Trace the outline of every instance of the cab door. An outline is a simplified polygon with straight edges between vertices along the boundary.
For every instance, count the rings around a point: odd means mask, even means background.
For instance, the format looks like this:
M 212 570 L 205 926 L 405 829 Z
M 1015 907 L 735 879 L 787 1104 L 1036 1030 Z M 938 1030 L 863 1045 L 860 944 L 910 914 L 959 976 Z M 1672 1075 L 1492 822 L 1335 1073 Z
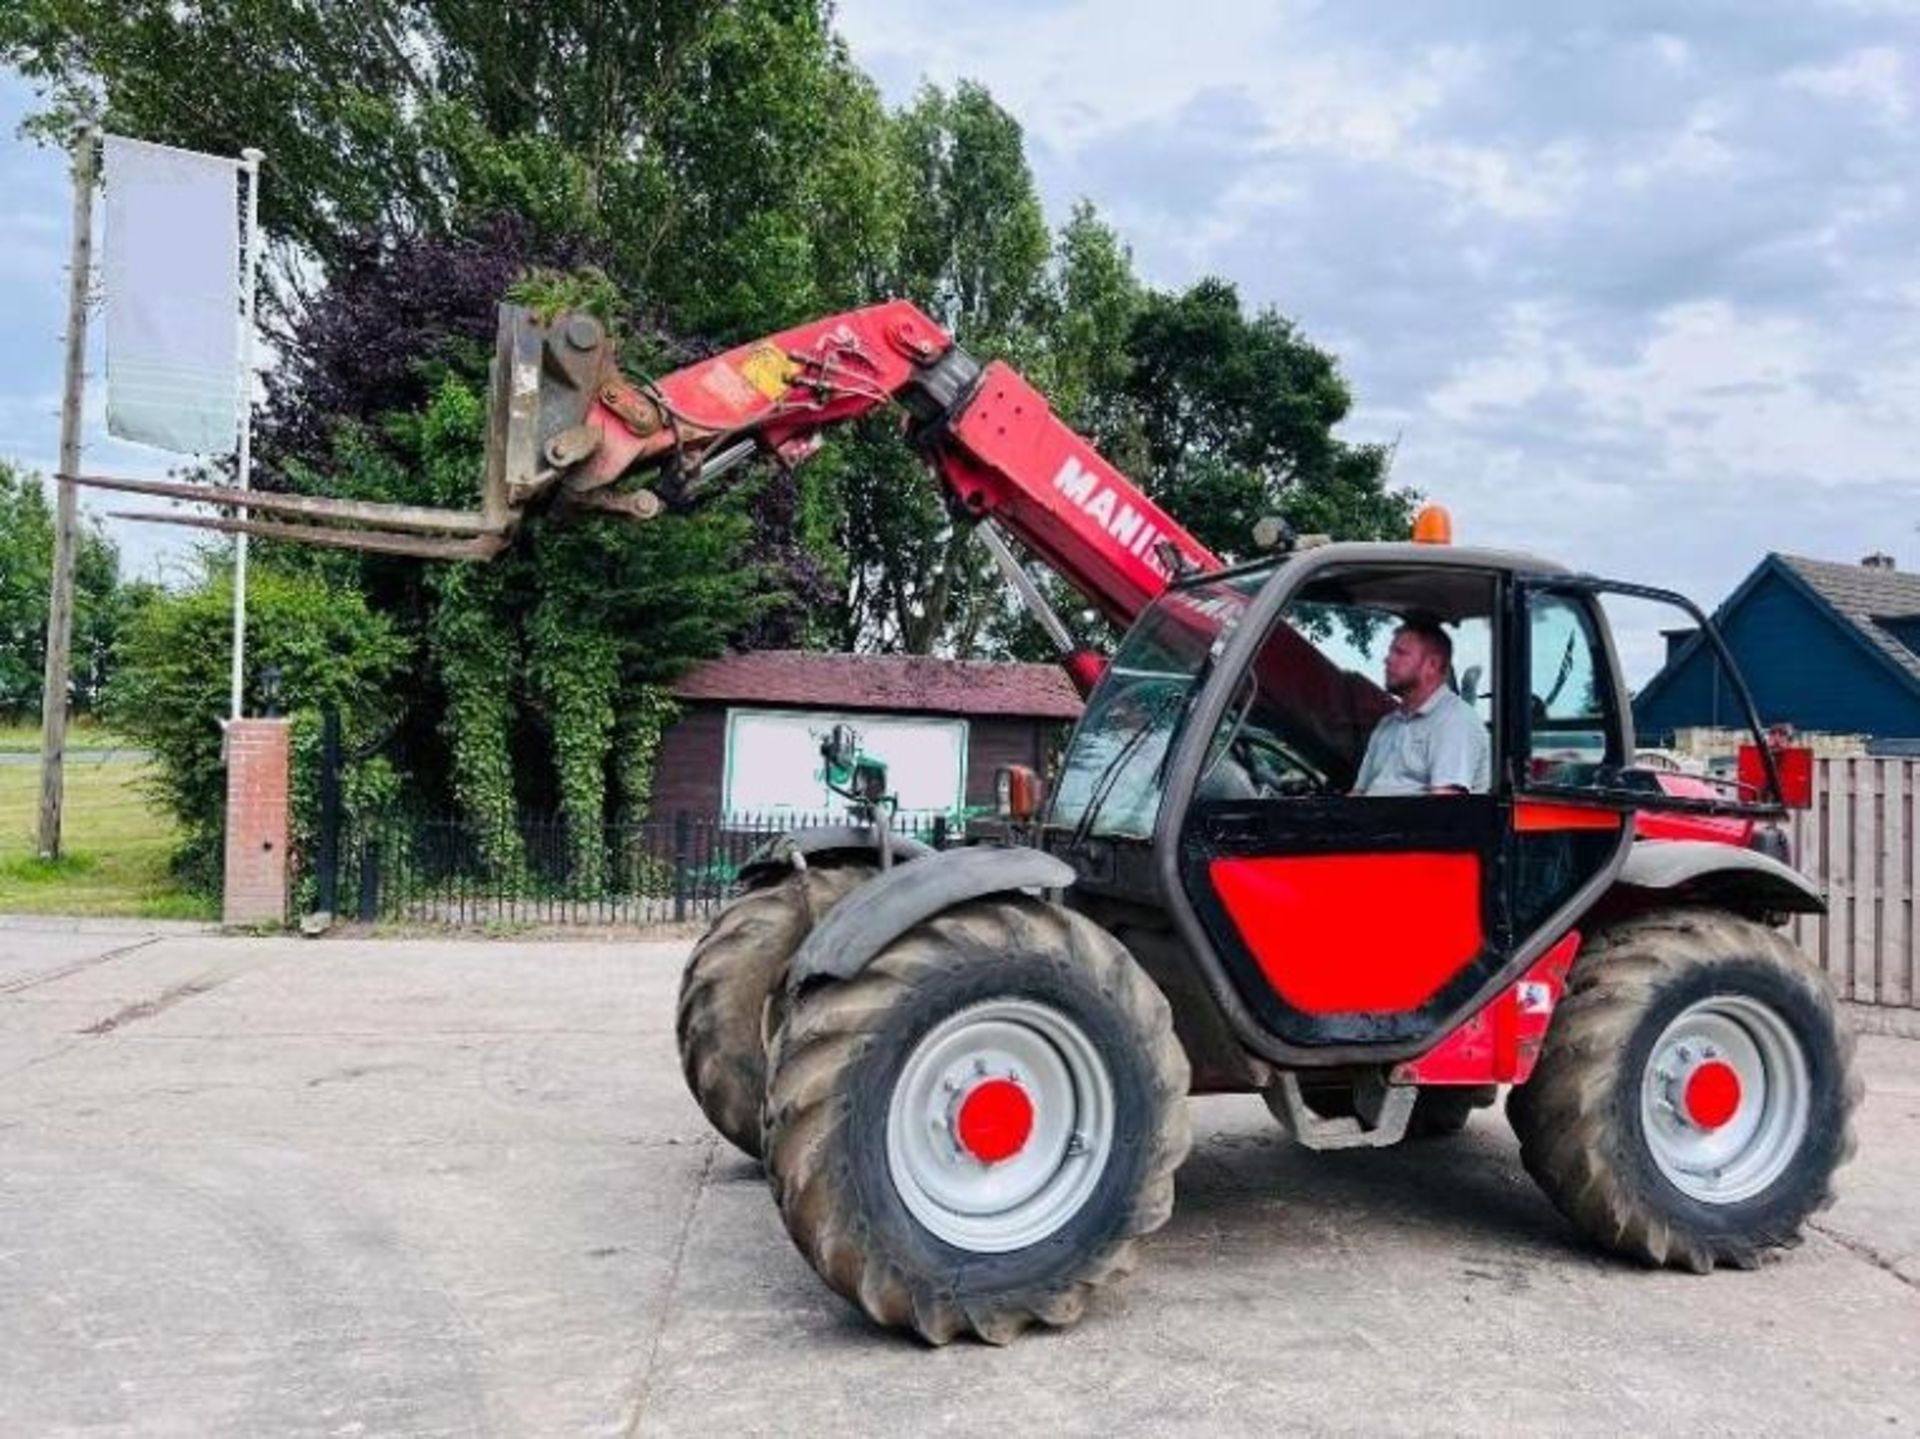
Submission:
M 1536 955 L 1566 934 L 1617 869 L 1632 839 L 1632 801 L 1615 779 L 1631 766 L 1632 730 L 1617 660 L 1593 582 L 1566 576 L 1524 576 L 1511 587 L 1508 651 L 1513 681 L 1506 696 L 1510 808 L 1505 846 L 1506 902 L 1518 953 Z
M 1178 830 L 1177 863 L 1179 890 L 1246 1012 L 1282 1049 L 1337 1051 L 1416 1050 L 1508 963 L 1513 942 L 1501 880 L 1510 805 L 1500 786 L 1499 648 L 1506 628 L 1498 573 L 1450 568 L 1435 587 L 1430 566 L 1344 564 L 1301 579 L 1284 601 L 1248 618 L 1261 634 L 1235 673 L 1217 673 L 1196 720 L 1212 727 Z M 1382 656 L 1402 618 L 1426 607 L 1430 597 L 1453 647 L 1451 702 L 1467 705 L 1484 732 L 1487 781 L 1473 792 L 1362 796 L 1352 791 L 1371 734 L 1395 703 L 1382 687 Z

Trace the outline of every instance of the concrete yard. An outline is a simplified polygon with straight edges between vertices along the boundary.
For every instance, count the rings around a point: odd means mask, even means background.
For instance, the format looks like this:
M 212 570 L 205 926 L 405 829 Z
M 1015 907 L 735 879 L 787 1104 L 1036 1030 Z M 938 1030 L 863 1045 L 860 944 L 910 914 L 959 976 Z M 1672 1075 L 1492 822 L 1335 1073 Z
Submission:
M 937 1351 L 873 1328 L 816 1280 L 782 1232 L 758 1168 L 711 1137 L 680 1081 L 671 1030 L 682 944 L 248 939 L 149 929 L 21 927 L 0 927 L 0 1434 L 1105 1434 L 1329 1432 L 1900 1433 L 1920 1425 L 1920 1041 L 1867 1037 L 1860 1155 L 1806 1245 L 1756 1273 L 1652 1274 L 1586 1250 L 1529 1184 L 1498 1112 L 1483 1112 L 1461 1138 L 1377 1153 L 1313 1155 L 1287 1145 L 1257 1099 L 1202 1100 L 1174 1220 L 1145 1245 L 1141 1267 L 1070 1332 L 1031 1334 L 1003 1351 L 965 1342 Z

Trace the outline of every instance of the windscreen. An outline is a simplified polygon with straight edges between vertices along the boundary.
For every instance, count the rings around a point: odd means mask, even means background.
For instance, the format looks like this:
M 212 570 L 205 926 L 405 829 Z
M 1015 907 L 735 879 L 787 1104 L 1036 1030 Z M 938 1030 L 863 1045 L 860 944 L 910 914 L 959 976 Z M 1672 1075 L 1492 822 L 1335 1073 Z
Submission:
M 1175 588 L 1157 600 L 1125 637 L 1091 697 L 1066 752 L 1048 823 L 1100 836 L 1150 838 L 1165 785 L 1165 764 L 1205 671 L 1274 569 L 1269 565 Z

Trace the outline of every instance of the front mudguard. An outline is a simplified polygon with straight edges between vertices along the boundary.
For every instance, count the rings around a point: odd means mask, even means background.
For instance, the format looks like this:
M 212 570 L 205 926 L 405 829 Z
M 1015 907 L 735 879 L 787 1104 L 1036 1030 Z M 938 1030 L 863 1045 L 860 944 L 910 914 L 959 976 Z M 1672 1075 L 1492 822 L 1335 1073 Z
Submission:
M 1061 890 L 1071 885 L 1076 877 L 1070 865 L 1034 849 L 979 846 L 935 853 L 880 873 L 852 892 L 814 928 L 795 954 L 789 968 L 788 989 L 796 993 L 812 981 L 852 979 L 900 934 L 952 906 L 989 895 L 1036 889 Z
M 1642 903 L 1656 895 L 1677 897 L 1758 917 L 1799 913 L 1817 914 L 1827 912 L 1826 898 L 1809 880 L 1780 860 L 1756 850 L 1707 841 L 1673 840 L 1636 840 L 1614 884 L 1617 896 L 1637 896 Z
M 877 848 L 872 827 L 848 824 L 818 826 L 780 834 L 756 849 L 741 866 L 737 876 L 739 883 L 748 884 L 767 874 L 783 874 L 794 868 L 796 857 L 810 863 L 832 855 L 864 854 L 878 863 Z M 931 847 L 907 835 L 889 834 L 889 849 L 895 863 L 918 859 L 936 852 Z

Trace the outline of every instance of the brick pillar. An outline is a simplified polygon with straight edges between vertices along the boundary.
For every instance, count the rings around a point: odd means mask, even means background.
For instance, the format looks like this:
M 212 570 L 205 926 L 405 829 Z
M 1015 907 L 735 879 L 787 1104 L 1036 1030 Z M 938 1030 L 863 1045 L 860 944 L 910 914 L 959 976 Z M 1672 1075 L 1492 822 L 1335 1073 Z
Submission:
M 228 773 L 223 909 L 223 922 L 229 925 L 282 924 L 286 918 L 288 888 L 290 728 L 286 719 L 245 719 L 228 722 L 226 734 Z

